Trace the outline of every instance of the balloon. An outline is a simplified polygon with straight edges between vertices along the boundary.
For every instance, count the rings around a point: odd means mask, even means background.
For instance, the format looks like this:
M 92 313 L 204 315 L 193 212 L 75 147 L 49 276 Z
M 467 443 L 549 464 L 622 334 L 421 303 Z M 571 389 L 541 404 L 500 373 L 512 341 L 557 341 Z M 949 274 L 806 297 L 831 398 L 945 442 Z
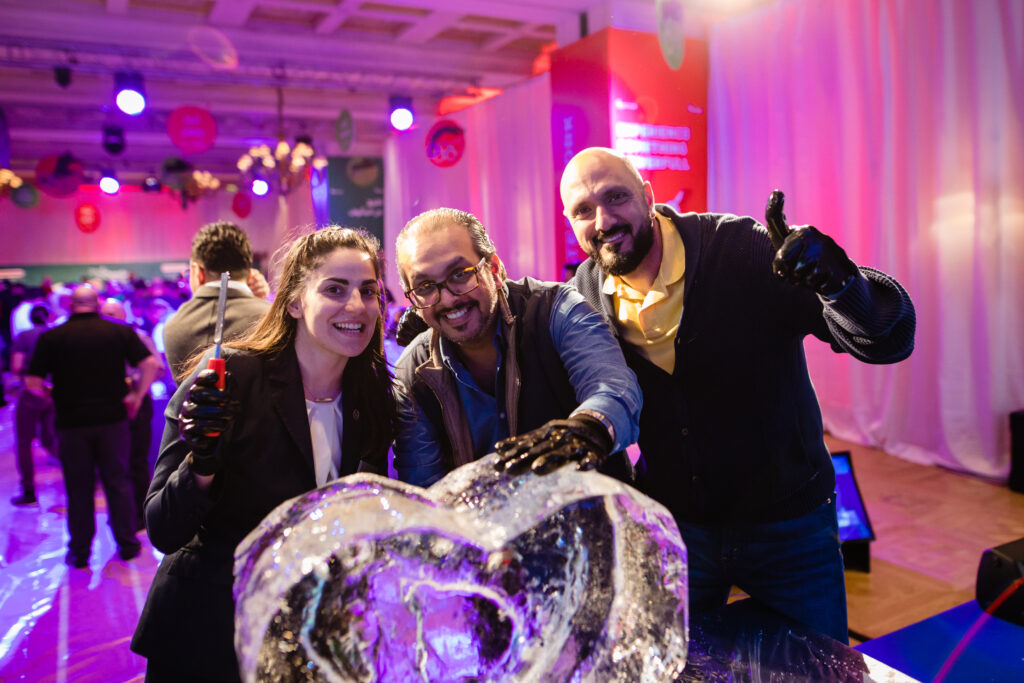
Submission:
M 84 168 L 82 162 L 68 153 L 60 155 L 51 155 L 44 157 L 38 162 L 36 170 L 36 182 L 40 190 L 53 197 L 66 197 L 75 193 L 80 185 L 84 182 Z
M 101 220 L 99 211 L 97 207 L 90 203 L 81 203 L 75 209 L 75 219 L 77 227 L 84 233 L 91 233 L 96 231 L 100 225 Z
M 38 204 L 39 200 L 39 194 L 35 186 L 24 182 L 22 185 L 10 191 L 10 195 L 13 202 L 16 206 L 26 209 L 32 208 Z
M 248 217 L 252 209 L 252 201 L 248 194 L 243 192 L 237 192 L 234 196 L 232 202 L 232 210 L 238 217 L 243 218 Z

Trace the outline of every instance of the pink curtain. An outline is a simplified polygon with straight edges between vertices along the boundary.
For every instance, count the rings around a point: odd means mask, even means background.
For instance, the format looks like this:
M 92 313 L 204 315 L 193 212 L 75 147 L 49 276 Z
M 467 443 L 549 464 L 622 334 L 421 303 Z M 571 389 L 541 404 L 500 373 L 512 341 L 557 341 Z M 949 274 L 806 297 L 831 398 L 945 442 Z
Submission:
M 1009 466 L 1008 413 L 1024 407 L 1024 6 L 1020 0 L 790 0 L 714 26 L 710 41 L 709 209 L 762 217 L 767 194 L 776 186 L 787 192 L 786 212 L 792 224 L 811 223 L 833 236 L 856 262 L 880 268 L 898 278 L 911 292 L 918 314 L 916 350 L 909 360 L 894 366 L 868 366 L 832 352 L 812 338 L 805 344 L 828 430 L 841 438 L 878 446 L 909 459 L 993 477 L 1006 477 Z
M 425 136 L 439 118 L 422 117 L 414 130 L 391 136 L 385 146 L 385 248 L 389 256 L 388 285 L 398 297 L 401 290 L 394 266 L 394 239 L 408 220 L 427 209 L 449 207 L 473 212 L 484 223 L 511 278 L 527 276 L 543 279 L 556 279 L 553 228 L 555 181 L 552 170 L 550 120 L 551 101 L 549 77 L 545 74 L 505 91 L 502 95 L 443 118 L 453 120 L 465 131 L 465 151 L 461 159 L 448 169 L 432 165 L 425 152 Z

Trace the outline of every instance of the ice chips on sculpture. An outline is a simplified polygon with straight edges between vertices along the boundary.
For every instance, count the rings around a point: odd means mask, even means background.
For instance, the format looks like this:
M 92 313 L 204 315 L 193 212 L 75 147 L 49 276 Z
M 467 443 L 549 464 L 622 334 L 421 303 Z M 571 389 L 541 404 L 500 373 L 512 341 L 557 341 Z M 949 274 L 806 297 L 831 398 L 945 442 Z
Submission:
M 236 645 L 244 681 L 670 681 L 683 671 L 687 647 L 687 555 L 673 519 L 661 505 L 607 476 L 564 468 L 551 474 L 513 477 L 495 472 L 493 455 L 456 470 L 427 490 L 369 474 L 355 474 L 280 505 L 238 546 L 235 559 Z

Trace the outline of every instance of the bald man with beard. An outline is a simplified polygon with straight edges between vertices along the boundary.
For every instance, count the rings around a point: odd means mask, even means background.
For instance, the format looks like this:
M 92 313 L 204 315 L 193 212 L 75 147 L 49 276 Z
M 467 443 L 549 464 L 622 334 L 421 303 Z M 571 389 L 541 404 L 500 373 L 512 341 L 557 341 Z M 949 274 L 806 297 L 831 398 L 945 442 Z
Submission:
M 95 529 L 95 474 L 98 469 L 107 501 L 111 528 L 122 559 L 128 560 L 139 554 L 141 546 L 136 536 L 137 516 L 129 473 L 129 419 L 136 415 L 160 365 L 130 326 L 100 318 L 98 293 L 90 286 L 79 286 L 72 294 L 71 315 L 65 323 L 40 335 L 25 380 L 26 389 L 40 396 L 45 395 L 46 377 L 51 380 L 58 439 L 58 456 L 61 462 L 68 502 L 69 547 L 65 562 L 77 568 L 87 568 Z M 139 381 L 131 391 L 127 388 L 125 364 L 140 368 Z
M 837 529 L 834 469 L 823 436 L 822 417 L 805 361 L 803 341 L 808 334 L 866 363 L 895 363 L 909 356 L 914 346 L 915 314 L 909 295 L 893 277 L 853 263 L 835 241 L 812 226 L 786 226 L 781 192 L 771 193 L 764 226 L 751 218 L 727 214 L 679 213 L 666 204 L 656 204 L 653 189 L 626 157 L 608 148 L 582 150 L 568 163 L 559 186 L 565 214 L 587 258 L 572 280 L 582 295 L 609 320 L 643 392 L 637 486 L 672 511 L 688 550 L 690 606 L 697 613 L 724 606 L 734 584 L 763 604 L 846 643 L 848 639 L 843 566 Z

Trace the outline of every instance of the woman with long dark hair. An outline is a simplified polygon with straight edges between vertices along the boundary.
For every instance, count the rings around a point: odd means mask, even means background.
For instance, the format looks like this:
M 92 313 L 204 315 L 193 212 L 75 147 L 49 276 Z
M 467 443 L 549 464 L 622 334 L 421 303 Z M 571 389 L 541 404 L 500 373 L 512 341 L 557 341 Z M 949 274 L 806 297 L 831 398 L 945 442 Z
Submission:
M 215 370 L 201 370 L 184 382 L 167 406 L 167 426 L 145 509 L 148 536 L 155 547 L 167 554 L 154 578 L 131 648 L 148 658 L 146 681 L 232 681 L 240 678 L 233 643 L 232 563 L 235 545 L 278 504 L 336 478 L 362 470 L 386 474 L 386 458 L 395 419 L 395 398 L 383 351 L 382 288 L 378 241 L 361 231 L 331 226 L 295 240 L 285 253 L 276 299 L 264 318 L 241 340 L 225 345 L 226 387 L 219 390 Z M 194 363 L 203 368 L 211 350 Z

